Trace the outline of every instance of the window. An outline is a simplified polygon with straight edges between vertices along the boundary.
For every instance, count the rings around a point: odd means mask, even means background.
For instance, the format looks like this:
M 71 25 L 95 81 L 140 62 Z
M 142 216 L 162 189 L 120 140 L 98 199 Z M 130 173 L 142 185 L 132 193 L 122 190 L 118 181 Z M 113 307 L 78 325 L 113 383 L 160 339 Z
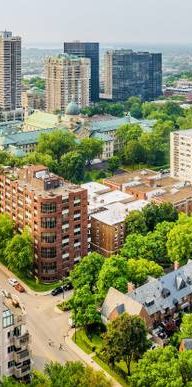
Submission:
M 41 221 L 41 227 L 44 228 L 55 228 L 56 226 L 56 218 L 54 217 L 50 217 L 52 218 L 42 218 Z
M 55 258 L 56 256 L 56 248 L 54 247 L 50 248 L 42 248 L 41 251 L 41 257 L 44 258 Z
M 12 345 L 13 346 L 9 346 L 7 349 L 7 352 L 10 353 L 14 351 L 15 349 L 16 348 Z
M 10 368 L 14 366 L 15 364 L 15 362 L 16 361 L 12 360 L 8 362 L 8 368 Z
M 41 212 L 44 213 L 51 213 L 56 212 L 56 203 L 43 203 L 45 204 L 41 204 Z
M 11 311 L 9 310 L 5 310 L 7 311 L 3 311 L 3 328 L 9 327 L 10 326 L 14 324 L 14 317 Z
M 48 233 L 41 233 L 41 242 L 46 243 L 54 243 L 56 240 L 56 233 L 50 233 L 46 232 Z

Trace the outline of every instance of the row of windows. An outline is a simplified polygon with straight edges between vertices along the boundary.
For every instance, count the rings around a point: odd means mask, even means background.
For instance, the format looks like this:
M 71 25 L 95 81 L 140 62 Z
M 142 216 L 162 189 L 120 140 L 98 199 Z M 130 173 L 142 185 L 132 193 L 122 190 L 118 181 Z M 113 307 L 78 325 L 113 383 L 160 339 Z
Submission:
M 56 233 L 54 232 L 50 233 L 52 232 L 48 233 L 50 232 L 45 233 L 47 232 L 43 233 L 41 233 L 41 242 L 46 243 L 54 243 L 56 240 Z
M 42 248 L 41 251 L 41 257 L 44 258 L 55 258 L 57 253 L 56 250 L 56 248 L 54 247 L 50 247 L 52 248 Z
M 55 228 L 56 226 L 56 218 L 54 217 L 50 217 L 52 218 L 42 218 L 41 221 L 41 227 L 44 228 Z

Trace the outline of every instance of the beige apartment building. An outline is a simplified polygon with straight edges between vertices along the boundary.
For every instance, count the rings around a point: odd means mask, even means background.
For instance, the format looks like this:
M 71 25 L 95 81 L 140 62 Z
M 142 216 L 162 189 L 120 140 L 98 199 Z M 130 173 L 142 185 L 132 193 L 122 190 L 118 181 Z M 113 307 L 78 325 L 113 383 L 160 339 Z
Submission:
M 15 36 L 12 35 L 12 32 L 5 31 L 0 33 L 0 108 L 4 111 L 14 111 L 17 109 L 21 108 L 21 37 Z
M 192 182 L 192 129 L 187 129 L 189 130 L 184 130 L 172 132 L 170 136 L 170 160 L 171 176 L 174 177 L 179 178 L 180 180 Z
M 14 296 L 2 290 L 0 292 L 0 316 L 1 320 L 0 331 L 0 378 L 5 375 L 8 376 L 14 376 L 16 379 L 25 381 L 29 380 L 29 376 L 31 369 L 31 352 L 29 344 L 30 342 L 30 335 L 26 328 L 26 313 L 24 309 L 17 296 Z
M 45 67 L 46 87 L 46 111 L 52 113 L 56 111 L 60 111 L 64 113 L 69 103 L 73 100 L 78 106 L 80 108 L 87 106 L 89 106 L 90 100 L 90 89 L 91 67 L 90 59 L 86 58 L 79 58 L 79 57 L 66 54 L 63 54 L 56 57 L 49 57 L 46 61 Z

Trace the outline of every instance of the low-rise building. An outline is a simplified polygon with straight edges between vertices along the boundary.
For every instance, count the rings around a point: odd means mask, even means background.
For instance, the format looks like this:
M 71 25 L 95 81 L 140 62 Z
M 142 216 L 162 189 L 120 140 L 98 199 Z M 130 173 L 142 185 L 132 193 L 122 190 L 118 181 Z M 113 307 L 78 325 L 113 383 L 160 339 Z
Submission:
M 4 375 L 8 376 L 12 376 L 19 380 L 24 381 L 29 381 L 29 375 L 31 371 L 31 359 L 32 355 L 29 344 L 30 344 L 30 335 L 26 327 L 26 314 L 25 310 L 23 306 L 20 302 L 17 296 L 12 296 L 11 294 L 1 290 L 0 293 L 0 316 L 1 320 L 0 331 L 0 377 L 1 379 Z
M 184 338 L 186 339 L 182 339 L 179 347 L 179 351 L 182 352 L 188 350 L 192 350 L 192 338 Z
M 5 168 L 0 171 L 0 184 L 1 212 L 9 214 L 17 225 L 19 231 L 22 231 L 24 227 L 28 227 L 34 240 L 35 264 L 37 274 L 40 279 L 45 282 L 51 282 L 60 279 L 68 274 L 73 265 L 88 253 L 88 220 L 87 191 L 79 186 L 69 183 L 62 178 L 54 174 L 49 172 L 48 168 L 40 165 L 34 166 L 26 166 L 22 168 Z
M 189 261 L 187 264 L 157 279 L 153 279 L 141 286 L 132 290 L 126 294 L 119 292 L 115 289 L 111 288 L 109 290 L 101 310 L 102 321 L 105 323 L 108 321 L 112 320 L 122 313 L 125 312 L 132 315 L 137 315 L 144 319 L 149 329 L 151 329 L 165 320 L 168 321 L 174 317 L 179 311 L 183 311 L 190 310 L 192 306 L 192 261 Z

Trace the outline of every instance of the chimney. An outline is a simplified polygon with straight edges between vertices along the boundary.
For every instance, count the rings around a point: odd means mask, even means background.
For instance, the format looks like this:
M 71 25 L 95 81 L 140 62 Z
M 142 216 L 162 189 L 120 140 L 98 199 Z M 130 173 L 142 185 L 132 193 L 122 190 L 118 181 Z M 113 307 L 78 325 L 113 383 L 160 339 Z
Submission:
M 134 283 L 130 282 L 129 281 L 127 285 L 128 293 L 129 293 L 135 290 L 135 288 L 136 288 Z
M 174 264 L 174 269 L 175 271 L 179 269 L 180 265 L 178 261 L 175 261 Z

